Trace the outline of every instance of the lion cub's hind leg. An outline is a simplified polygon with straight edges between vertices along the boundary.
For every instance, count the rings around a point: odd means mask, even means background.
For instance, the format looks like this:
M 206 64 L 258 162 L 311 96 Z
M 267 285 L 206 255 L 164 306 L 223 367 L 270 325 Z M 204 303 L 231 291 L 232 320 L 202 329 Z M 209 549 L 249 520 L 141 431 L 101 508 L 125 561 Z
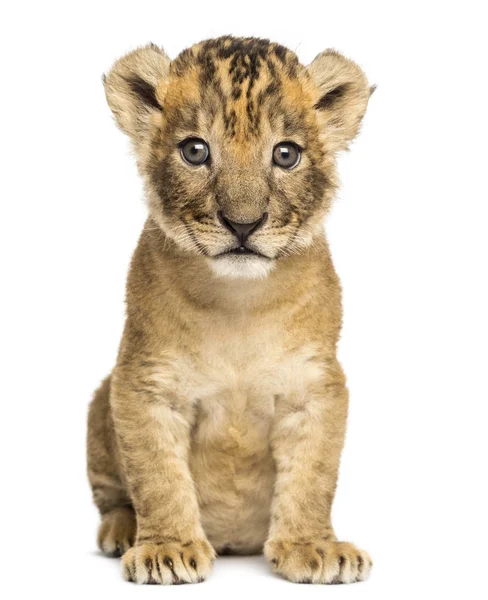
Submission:
M 115 557 L 122 556 L 129 548 L 133 546 L 136 535 L 136 520 L 129 496 L 120 476 L 119 465 L 114 437 L 114 431 L 109 402 L 110 384 L 110 378 L 107 378 L 95 393 L 94 397 L 89 409 L 87 449 L 88 459 L 88 476 L 92 489 L 94 501 L 100 512 L 102 520 L 98 532 L 98 546 L 105 555 Z
M 103 516 L 98 532 L 98 545 L 100 549 L 105 555 L 113 557 L 120 557 L 133 546 L 136 534 L 136 521 L 133 509 L 129 507 L 121 507 L 114 509 Z

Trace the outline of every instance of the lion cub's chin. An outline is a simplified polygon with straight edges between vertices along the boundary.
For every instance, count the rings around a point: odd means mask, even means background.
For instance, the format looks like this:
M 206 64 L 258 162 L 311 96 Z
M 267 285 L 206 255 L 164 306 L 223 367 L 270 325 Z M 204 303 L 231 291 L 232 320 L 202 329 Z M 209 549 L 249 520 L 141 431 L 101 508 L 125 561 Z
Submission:
M 234 279 L 245 279 L 251 280 L 266 278 L 276 265 L 274 260 L 258 256 L 221 256 L 216 258 L 207 259 L 212 270 L 218 277 Z

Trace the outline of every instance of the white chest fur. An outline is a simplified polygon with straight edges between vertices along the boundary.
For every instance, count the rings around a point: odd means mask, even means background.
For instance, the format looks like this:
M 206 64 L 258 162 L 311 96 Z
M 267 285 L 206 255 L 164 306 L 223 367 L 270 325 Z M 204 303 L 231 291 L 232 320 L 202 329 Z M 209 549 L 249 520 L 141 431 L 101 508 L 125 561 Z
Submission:
M 187 382 L 187 394 L 217 426 L 225 421 L 234 422 L 247 421 L 249 428 L 259 428 L 272 419 L 275 402 L 282 396 L 293 396 L 299 401 L 306 396 L 308 388 L 322 376 L 322 368 L 315 359 L 316 349 L 313 344 L 296 345 L 292 337 L 277 324 L 264 327 L 254 324 L 253 326 L 214 328 L 205 336 L 205 340 L 188 365 Z

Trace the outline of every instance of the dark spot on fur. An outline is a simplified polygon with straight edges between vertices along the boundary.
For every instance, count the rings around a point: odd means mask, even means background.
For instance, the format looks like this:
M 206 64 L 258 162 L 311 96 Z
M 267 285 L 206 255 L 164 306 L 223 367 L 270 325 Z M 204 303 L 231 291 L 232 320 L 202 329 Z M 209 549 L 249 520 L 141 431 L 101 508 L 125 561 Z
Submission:
M 274 49 L 274 52 L 283 65 L 285 64 L 286 60 L 287 51 L 286 48 L 280 45 L 276 45 Z
M 200 77 L 200 80 L 203 87 L 208 86 L 213 80 L 215 76 L 217 70 L 213 59 L 209 54 L 204 54 L 202 50 L 200 57 L 200 63 L 202 66 Z
M 276 68 L 272 60 L 268 57 L 266 64 L 268 68 L 270 75 L 272 78 L 276 78 L 277 75 Z
M 309 563 L 310 568 L 315 571 L 316 570 L 319 568 L 319 563 L 316 559 L 312 559 Z
M 171 64 L 171 72 L 180 77 L 184 74 L 189 65 L 190 65 L 193 58 L 193 51 L 189 48 L 181 52 L 175 60 Z

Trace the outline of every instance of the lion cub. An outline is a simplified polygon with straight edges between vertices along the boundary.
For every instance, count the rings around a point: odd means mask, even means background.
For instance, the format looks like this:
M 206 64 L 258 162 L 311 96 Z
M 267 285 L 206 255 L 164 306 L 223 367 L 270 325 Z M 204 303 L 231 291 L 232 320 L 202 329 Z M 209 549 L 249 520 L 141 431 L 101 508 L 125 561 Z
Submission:
M 293 582 L 348 583 L 367 579 L 372 564 L 367 554 L 353 545 L 336 539 L 330 519 L 349 401 L 344 376 L 335 354 L 341 325 L 341 291 L 323 231 L 323 221 L 337 187 L 336 156 L 357 133 L 372 90 L 358 65 L 329 49 L 304 68 L 292 51 L 263 39 L 225 37 L 201 42 L 181 53 L 173 62 L 155 44 L 140 48 L 117 61 L 104 80 L 107 99 L 119 127 L 131 138 L 144 184 L 149 214 L 132 261 L 127 286 L 127 318 L 116 365 L 96 393 L 90 407 L 88 429 L 88 472 L 95 502 L 102 516 L 98 541 L 103 553 L 122 557 L 124 577 L 139 583 L 190 583 L 205 580 L 217 553 L 264 553 L 275 571 Z

